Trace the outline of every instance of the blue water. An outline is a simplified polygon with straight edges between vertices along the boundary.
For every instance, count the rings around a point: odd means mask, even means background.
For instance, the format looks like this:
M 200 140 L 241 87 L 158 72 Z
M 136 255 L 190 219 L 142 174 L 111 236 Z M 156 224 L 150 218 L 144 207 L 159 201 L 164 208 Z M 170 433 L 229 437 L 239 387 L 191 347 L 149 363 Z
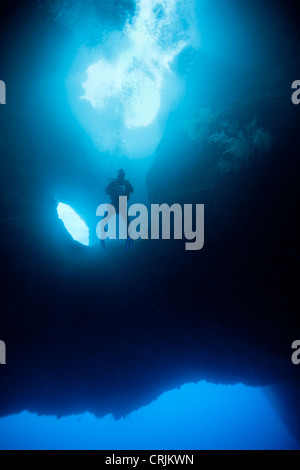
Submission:
M 60 419 L 53 417 L 39 417 L 26 412 L 0 420 L 0 449 L 62 449 L 149 450 L 153 449 L 162 450 L 235 449 L 283 449 L 292 450 L 299 449 L 299 445 L 280 419 L 261 388 L 254 388 L 241 385 L 229 386 L 212 385 L 201 381 L 198 385 L 188 384 L 177 390 L 165 393 L 150 405 L 132 413 L 125 418 L 116 421 L 111 415 L 99 420 L 89 413 Z
M 37 139 L 37 150 L 15 160 L 19 173 L 39 174 L 38 181 L 45 189 L 46 196 L 69 204 L 59 206 L 59 216 L 74 239 L 88 247 L 98 242 L 95 229 L 96 206 L 108 202 L 104 190 L 110 179 L 115 177 L 118 169 L 124 167 L 135 190 L 131 202 L 148 203 L 147 175 L 153 164 L 156 150 L 165 134 L 171 136 L 178 133 L 175 121 L 177 107 L 183 113 L 182 126 L 183 143 L 187 138 L 206 144 L 213 135 L 215 118 L 223 119 L 224 110 L 219 102 L 228 88 L 228 101 L 234 95 L 240 72 L 246 73 L 258 61 L 261 45 L 272 44 L 277 31 L 265 5 L 240 7 L 237 1 L 217 2 L 210 0 L 136 0 L 136 14 L 132 17 L 131 10 L 123 12 L 128 21 L 120 29 L 114 24 L 101 35 L 102 23 L 94 14 L 93 7 L 97 2 L 52 0 L 61 26 L 71 32 L 68 47 L 61 47 L 59 37 L 49 40 L 49 50 L 44 50 L 42 41 L 30 46 L 37 53 L 40 46 L 45 60 L 37 68 L 40 75 L 32 81 L 33 70 L 27 84 L 30 104 L 20 103 L 27 108 L 28 127 L 35 137 L 41 135 L 45 141 Z M 7 449 L 223 449 L 299 449 L 298 444 L 261 388 L 253 388 L 242 385 L 220 386 L 203 383 L 184 385 L 180 390 L 166 392 L 154 402 L 117 421 L 110 415 L 100 419 L 88 413 L 64 418 L 42 417 L 26 412 L 0 419 L 0 449 Z M 176 197 L 176 174 L 189 167 L 190 161 L 184 147 L 177 152 L 178 141 L 172 137 L 163 151 L 167 164 L 165 169 L 161 159 L 156 169 L 157 189 L 164 183 Z M 263 143 L 267 150 L 273 137 L 259 123 L 255 129 L 250 126 L 251 136 Z M 247 117 L 246 127 L 236 127 L 237 135 L 245 134 L 257 111 Z M 28 169 L 27 155 L 32 154 L 34 159 L 42 153 L 38 168 L 31 162 Z M 26 125 L 19 139 L 22 144 L 28 131 Z M 220 147 L 220 155 L 229 151 L 224 143 Z M 36 119 L 37 110 L 47 119 Z M 265 89 L 266 97 L 271 91 L 271 85 Z M 30 282 L 26 280 L 26 290 L 30 292 Z M 174 161 L 170 173 L 168 160 Z M 257 75 L 259 81 L 265 82 L 266 78 Z M 218 136 L 225 135 L 221 126 Z M 242 144 L 249 143 L 247 139 L 240 139 Z M 78 121 L 82 129 L 82 135 L 78 131 Z M 200 144 L 199 159 L 203 156 Z M 61 48 L 64 52 L 56 55 Z

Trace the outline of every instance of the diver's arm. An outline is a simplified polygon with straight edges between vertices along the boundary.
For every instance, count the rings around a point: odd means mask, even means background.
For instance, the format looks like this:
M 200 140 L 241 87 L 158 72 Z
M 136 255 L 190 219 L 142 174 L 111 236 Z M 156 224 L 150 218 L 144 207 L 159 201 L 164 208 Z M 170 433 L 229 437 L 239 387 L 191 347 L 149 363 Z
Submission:
M 134 193 L 134 190 L 132 185 L 128 182 L 127 184 L 127 188 L 128 194 L 130 194 Z
M 105 191 L 106 193 L 106 194 L 110 195 L 113 190 L 114 190 L 115 182 L 116 181 L 112 181 L 107 187 Z

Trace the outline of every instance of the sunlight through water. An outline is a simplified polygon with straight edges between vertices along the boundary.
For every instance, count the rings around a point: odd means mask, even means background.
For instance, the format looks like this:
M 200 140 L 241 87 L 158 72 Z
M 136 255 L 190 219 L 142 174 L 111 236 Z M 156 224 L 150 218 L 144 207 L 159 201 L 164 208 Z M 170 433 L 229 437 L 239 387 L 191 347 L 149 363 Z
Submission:
M 115 420 L 111 414 L 99 419 L 89 413 L 61 418 L 37 416 L 26 412 L 0 419 L 0 449 L 48 449 L 93 450 L 97 449 L 116 450 L 149 450 L 153 449 L 188 450 L 205 449 L 209 450 L 286 449 L 298 449 L 299 445 L 279 417 L 261 388 L 254 388 L 241 385 L 227 386 L 201 382 L 197 384 L 186 384 L 179 390 L 173 390 L 165 393 L 148 405 L 119 420 Z
M 81 98 L 90 102 L 92 106 L 98 110 L 116 112 L 123 120 L 125 126 L 129 129 L 149 126 L 157 117 L 161 107 L 161 95 L 165 79 L 171 72 L 170 67 L 176 56 L 186 47 L 192 45 L 194 37 L 192 0 L 138 0 L 136 18 L 127 22 L 123 32 L 125 46 L 118 55 L 109 61 L 105 58 L 101 58 L 87 69 L 87 81 L 82 85 L 86 93 Z

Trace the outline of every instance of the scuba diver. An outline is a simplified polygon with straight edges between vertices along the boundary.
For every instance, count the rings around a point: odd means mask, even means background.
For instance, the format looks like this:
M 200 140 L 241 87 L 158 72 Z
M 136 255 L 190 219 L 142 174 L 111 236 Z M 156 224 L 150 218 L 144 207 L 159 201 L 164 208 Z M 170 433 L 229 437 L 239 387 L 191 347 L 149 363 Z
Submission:
M 120 169 L 118 173 L 117 178 L 113 179 L 106 189 L 106 194 L 110 196 L 111 203 L 115 208 L 117 216 L 119 213 L 119 196 L 126 196 L 128 201 L 130 199 L 130 195 L 134 192 L 134 190 L 131 184 L 125 177 L 126 175 L 124 170 Z M 133 241 L 128 235 L 126 242 L 126 251 L 127 251 L 133 248 Z M 105 241 L 101 241 L 101 244 L 104 250 L 106 250 Z M 128 221 L 127 224 L 128 226 Z
M 106 194 L 110 196 L 111 200 L 111 204 L 116 208 L 118 214 L 119 200 L 119 196 L 126 196 L 129 201 L 130 195 L 134 192 L 133 188 L 129 181 L 125 179 L 126 174 L 124 170 L 120 169 L 117 178 L 112 180 L 106 189 Z

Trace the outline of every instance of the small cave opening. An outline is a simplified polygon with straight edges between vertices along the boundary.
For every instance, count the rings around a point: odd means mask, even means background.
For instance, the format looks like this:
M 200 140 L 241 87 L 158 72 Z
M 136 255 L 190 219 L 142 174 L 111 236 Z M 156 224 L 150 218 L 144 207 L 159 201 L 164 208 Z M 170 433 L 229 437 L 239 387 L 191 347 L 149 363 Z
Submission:
M 84 221 L 76 212 L 70 205 L 60 202 L 57 207 L 58 218 L 62 221 L 66 229 L 73 239 L 81 244 L 85 246 L 90 246 L 90 232 L 88 227 Z

